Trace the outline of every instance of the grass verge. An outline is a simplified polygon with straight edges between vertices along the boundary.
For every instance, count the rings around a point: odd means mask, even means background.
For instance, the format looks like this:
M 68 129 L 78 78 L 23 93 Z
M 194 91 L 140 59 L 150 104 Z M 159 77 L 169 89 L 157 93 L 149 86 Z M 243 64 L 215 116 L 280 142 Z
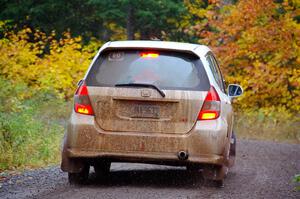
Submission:
M 281 112 L 271 111 L 266 114 L 264 110 L 255 111 L 239 112 L 235 117 L 235 129 L 236 133 L 239 138 L 247 139 L 268 140 L 277 142 L 300 143 L 300 118 L 296 115 L 292 115 L 288 113 L 283 111 Z
M 69 104 L 52 93 L 48 91 L 41 91 L 36 93 L 24 85 L 12 85 L 2 79 L 0 79 L 0 149 L 0 172 L 4 170 L 10 170 L 28 168 L 34 168 L 52 164 L 57 164 L 60 159 L 60 145 L 64 132 L 66 120 L 69 114 Z

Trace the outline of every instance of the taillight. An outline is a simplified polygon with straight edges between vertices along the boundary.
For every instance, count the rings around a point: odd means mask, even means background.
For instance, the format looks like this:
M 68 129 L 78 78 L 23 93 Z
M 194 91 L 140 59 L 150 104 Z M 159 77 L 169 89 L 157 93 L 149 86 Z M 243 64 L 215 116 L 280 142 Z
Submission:
M 74 108 L 76 113 L 78 113 L 88 115 L 94 115 L 94 112 L 92 107 L 91 104 L 88 94 L 87 86 L 86 86 L 85 82 L 83 82 L 76 91 L 74 98 Z
M 220 113 L 220 108 L 221 104 L 220 99 L 218 94 L 213 86 L 211 86 L 209 92 L 208 92 L 202 107 L 200 112 L 198 116 L 198 120 L 211 120 L 216 119 L 219 117 Z

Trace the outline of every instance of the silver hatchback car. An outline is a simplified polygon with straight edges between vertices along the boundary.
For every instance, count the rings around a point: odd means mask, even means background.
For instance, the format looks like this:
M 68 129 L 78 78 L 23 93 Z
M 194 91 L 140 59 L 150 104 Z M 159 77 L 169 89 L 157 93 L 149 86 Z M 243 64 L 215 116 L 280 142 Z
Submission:
M 87 180 L 90 166 L 94 167 L 97 176 L 101 176 L 110 171 L 111 162 L 134 162 L 186 166 L 188 170 L 197 173 L 201 172 L 203 176 L 214 181 L 219 186 L 223 186 L 223 180 L 229 169 L 234 163 L 236 147 L 236 140 L 233 130 L 233 111 L 231 99 L 244 93 L 240 85 L 230 84 L 227 89 L 217 61 L 211 50 L 207 46 L 193 44 L 157 41 L 118 41 L 105 43 L 93 60 L 84 78 L 79 82 L 74 98 L 74 106 L 64 139 L 61 169 L 69 173 L 69 183 L 81 183 Z

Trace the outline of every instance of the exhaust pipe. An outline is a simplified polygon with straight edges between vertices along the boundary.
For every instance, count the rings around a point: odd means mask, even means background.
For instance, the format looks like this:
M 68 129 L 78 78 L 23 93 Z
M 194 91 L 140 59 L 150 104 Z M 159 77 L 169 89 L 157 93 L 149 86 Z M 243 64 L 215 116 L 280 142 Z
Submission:
M 179 160 L 187 160 L 189 155 L 188 154 L 187 152 L 183 151 L 179 151 L 177 155 Z

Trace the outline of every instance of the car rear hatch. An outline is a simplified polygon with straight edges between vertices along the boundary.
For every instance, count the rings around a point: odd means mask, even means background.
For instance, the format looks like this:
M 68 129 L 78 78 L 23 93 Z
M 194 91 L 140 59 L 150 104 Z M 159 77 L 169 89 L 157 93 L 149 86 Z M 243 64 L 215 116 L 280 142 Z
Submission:
M 122 49 L 103 52 L 94 63 L 86 77 L 86 82 L 90 98 L 94 111 L 96 123 L 105 131 L 124 132 L 158 133 L 179 134 L 184 134 L 190 131 L 197 121 L 197 117 L 210 86 L 206 73 L 199 58 L 193 55 L 189 54 L 170 51 L 151 51 L 147 49 L 126 50 Z

